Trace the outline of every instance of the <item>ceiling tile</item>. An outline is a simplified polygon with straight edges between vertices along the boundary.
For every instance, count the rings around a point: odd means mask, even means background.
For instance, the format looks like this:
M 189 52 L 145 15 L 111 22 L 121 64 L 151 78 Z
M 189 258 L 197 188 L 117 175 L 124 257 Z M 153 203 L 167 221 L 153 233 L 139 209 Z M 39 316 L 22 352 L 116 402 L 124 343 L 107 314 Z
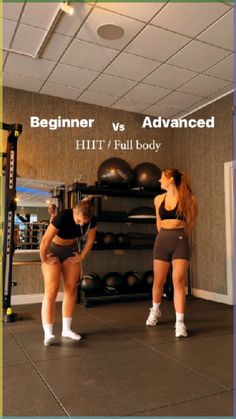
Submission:
M 174 65 L 187 69 L 200 72 L 205 70 L 209 67 L 215 64 L 222 59 L 228 55 L 229 55 L 229 52 L 219 48 L 205 44 L 201 42 L 197 41 L 193 41 L 188 45 L 181 51 L 168 61 L 168 63 Z
M 56 68 L 54 70 L 49 79 L 50 82 L 61 83 L 72 87 L 76 87 L 82 89 L 83 89 L 87 88 L 90 83 L 97 77 L 99 73 L 90 70 L 77 68 L 78 67 L 71 66 L 64 64 L 58 64 Z
M 104 72 L 108 74 L 114 75 L 131 79 L 138 81 L 142 80 L 145 76 L 149 74 L 155 69 L 162 64 L 156 61 L 134 55 L 123 52 L 106 68 Z
M 26 25 L 22 24 L 20 24 L 18 28 L 11 48 L 16 51 L 19 51 L 28 54 L 36 55 L 37 52 L 45 36 L 46 32 L 46 31 Z
M 63 56 L 61 60 L 62 63 L 78 66 L 84 68 L 91 69 L 95 71 L 100 71 L 112 61 L 112 60 L 119 52 L 116 50 L 96 45 L 88 42 L 75 39 L 70 46 L 66 52 Z
M 135 7 L 132 2 L 111 2 L 113 3 L 107 2 L 98 2 L 96 6 L 102 8 L 107 9 L 113 12 L 146 22 L 147 22 L 167 3 L 161 2 L 156 3 L 150 2 L 145 3 L 145 5 L 142 3 L 135 3 Z
M 95 8 L 84 24 L 81 29 L 78 33 L 76 37 L 80 39 L 96 43 L 101 45 L 120 50 L 144 27 L 144 23 L 142 23 L 124 16 L 119 15 L 99 8 Z M 104 24 L 114 24 L 122 27 L 124 31 L 124 35 L 120 39 L 116 40 L 106 40 L 101 38 L 97 33 L 97 28 Z
M 198 38 L 198 39 L 223 48 L 229 49 L 233 51 L 234 49 L 234 11 L 232 10 L 224 16 L 218 21 L 209 28 L 201 35 Z
M 125 97 L 129 99 L 136 100 L 149 103 L 152 104 L 167 95 L 171 92 L 171 90 L 158 87 L 146 84 L 140 83 L 129 92 Z
M 189 82 L 183 86 L 178 89 L 180 91 L 193 94 L 198 96 L 207 97 L 215 92 L 226 87 L 230 83 L 227 81 L 210 77 L 211 76 L 200 75 L 200 76 Z
M 147 103 L 143 102 L 135 101 L 130 99 L 122 98 L 120 100 L 115 103 L 112 107 L 112 108 L 117 109 L 119 109 L 132 112 L 140 113 L 146 109 L 147 107 Z
M 165 106 L 170 107 L 174 109 L 178 109 L 180 110 L 185 109 L 190 106 L 200 101 L 201 99 L 200 97 L 194 96 L 192 95 L 179 92 L 174 92 L 167 96 L 166 98 L 162 99 L 157 103 L 161 105 L 161 106 Z
M 219 63 L 207 70 L 205 73 L 206 74 L 217 77 L 227 80 L 232 81 L 234 80 L 234 54 L 231 55 Z
M 190 106 L 189 106 L 185 109 L 175 115 L 174 118 L 183 118 L 187 116 L 191 116 L 191 114 L 206 106 L 211 103 L 211 100 L 204 98 L 206 99 L 201 100 L 194 105 Z
M 71 38 L 63 35 L 57 34 L 56 33 L 51 36 L 49 41 L 48 41 L 46 46 L 43 50 L 43 52 L 40 57 L 56 61 L 58 61 L 61 56 L 66 49 L 68 45 L 71 41 Z
M 16 3 L 8 2 L 10 3 L 4 2 L 2 2 L 2 17 L 16 21 L 17 21 L 20 16 L 24 3 L 22 2 Z
M 10 53 L 7 59 L 4 70 L 9 73 L 13 73 L 31 78 L 34 78 L 38 80 L 44 80 L 50 73 L 55 65 L 54 62 L 42 59 L 36 59 Z
M 14 34 L 17 23 L 13 21 L 5 19 L 2 20 L 3 44 L 3 48 L 9 48 Z
M 79 97 L 78 101 L 92 104 L 102 106 L 108 106 L 110 107 L 114 101 L 118 99 L 118 97 L 114 96 L 107 95 L 100 93 L 90 91 L 86 91 Z
M 72 88 L 68 86 L 64 86 L 61 84 L 54 83 L 50 82 L 47 82 L 43 87 L 40 92 L 40 93 L 63 98 L 75 100 L 83 91 L 83 90 L 75 88 Z
M 180 68 L 164 64 L 160 67 L 149 76 L 142 82 L 147 83 L 148 83 L 162 87 L 170 88 L 171 89 L 175 89 L 196 76 L 198 73 L 187 70 L 181 69 Z
M 222 3 L 212 2 L 214 3 L 204 2 L 169 2 L 165 8 L 151 21 L 151 25 L 152 24 L 189 36 L 194 37 L 202 31 L 217 19 L 230 9 L 230 7 Z
M 58 33 L 69 36 L 73 37 L 76 33 L 84 20 L 92 8 L 91 6 L 86 4 L 86 3 L 79 2 L 77 3 L 72 3 L 73 9 L 74 7 L 74 11 L 73 15 L 69 15 L 65 13 L 62 16 L 56 27 L 55 32 Z
M 110 95 L 118 96 L 119 97 L 123 95 L 135 85 L 137 83 L 134 81 L 130 80 L 109 75 L 103 74 L 96 80 L 90 87 L 89 90 L 99 92 Z
M 3 86 L 5 86 L 28 91 L 38 92 L 43 82 L 40 80 L 20 76 L 16 74 L 4 73 L 3 74 Z
M 126 51 L 134 54 L 153 59 L 160 61 L 164 61 L 167 59 L 189 42 L 189 38 L 171 32 L 166 30 L 157 28 L 153 26 L 147 26 L 137 37 L 126 49 Z
M 233 90 L 235 90 L 235 85 L 232 83 L 227 86 L 227 87 L 222 89 L 215 93 L 209 96 L 209 98 L 213 100 L 213 99 L 217 99 L 223 96 L 227 96 L 225 95 L 232 93 Z
M 21 23 L 22 23 L 44 29 L 48 29 L 50 26 L 56 15 L 60 9 L 60 3 L 56 3 L 46 2 L 42 3 L 40 2 L 27 2 L 27 3 L 21 18 Z
M 176 114 L 176 109 L 174 109 L 167 107 L 162 106 L 158 104 L 155 104 L 146 109 L 145 110 L 145 115 L 149 115 L 158 117 L 159 116 L 166 118 L 169 118 Z

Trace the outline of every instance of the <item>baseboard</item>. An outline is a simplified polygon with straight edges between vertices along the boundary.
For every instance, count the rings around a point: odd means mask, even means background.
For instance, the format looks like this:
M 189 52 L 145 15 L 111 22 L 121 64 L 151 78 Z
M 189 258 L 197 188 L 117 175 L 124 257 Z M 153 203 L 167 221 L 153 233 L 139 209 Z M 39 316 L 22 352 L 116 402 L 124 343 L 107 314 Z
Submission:
M 233 305 L 233 299 L 229 295 L 216 293 L 203 290 L 197 289 L 192 288 L 191 291 L 193 296 L 204 299 L 212 301 L 226 304 Z
M 44 294 L 40 293 L 42 294 L 35 294 L 17 295 L 13 295 L 11 298 L 11 305 L 21 305 L 37 303 L 41 303 L 43 299 Z M 58 292 L 57 298 L 56 301 L 62 301 L 63 299 L 63 292 Z
M 191 291 L 193 296 L 204 299 L 217 302 L 226 304 L 233 305 L 232 297 L 231 299 L 230 296 L 223 294 L 216 293 L 203 290 L 197 289 L 192 288 Z M 27 295 L 13 295 L 11 299 L 11 304 L 14 305 L 20 305 L 37 303 L 41 303 L 43 299 L 43 294 L 35 294 L 29 295 L 25 294 Z M 59 292 L 56 301 L 62 301 L 63 299 L 63 292 Z

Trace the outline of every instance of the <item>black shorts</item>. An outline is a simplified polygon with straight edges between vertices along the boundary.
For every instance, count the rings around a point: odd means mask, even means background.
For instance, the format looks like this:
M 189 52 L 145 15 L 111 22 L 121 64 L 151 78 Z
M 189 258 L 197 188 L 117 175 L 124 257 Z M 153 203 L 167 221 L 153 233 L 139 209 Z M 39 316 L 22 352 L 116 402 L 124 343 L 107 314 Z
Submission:
M 162 228 L 156 238 L 153 250 L 153 260 L 160 260 L 170 262 L 174 259 L 179 259 L 190 260 L 190 251 L 188 237 L 184 229 L 166 229 Z
M 51 254 L 55 257 L 56 257 L 62 262 L 66 259 L 70 257 L 73 257 L 75 252 L 78 252 L 78 249 L 76 245 L 75 244 L 67 246 L 59 245 L 52 242 L 50 245 L 47 253 L 50 254 Z

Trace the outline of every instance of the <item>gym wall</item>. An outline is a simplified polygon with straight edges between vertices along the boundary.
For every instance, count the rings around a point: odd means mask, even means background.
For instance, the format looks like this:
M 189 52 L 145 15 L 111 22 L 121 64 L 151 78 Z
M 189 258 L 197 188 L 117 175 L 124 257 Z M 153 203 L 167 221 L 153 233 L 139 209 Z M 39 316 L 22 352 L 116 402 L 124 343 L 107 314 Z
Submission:
M 194 191 L 197 196 L 199 204 L 199 215 L 197 227 L 192 239 L 193 254 L 192 263 L 192 282 L 194 288 L 222 294 L 227 294 L 226 279 L 225 231 L 224 189 L 224 162 L 233 160 L 233 140 L 232 115 L 233 97 L 230 95 L 206 107 L 192 115 L 195 118 L 207 118 L 215 115 L 216 129 L 141 129 L 142 115 L 91 105 L 4 87 L 4 122 L 18 122 L 23 124 L 23 133 L 18 144 L 18 172 L 21 177 L 59 181 L 70 184 L 82 173 L 82 181 L 93 184 L 96 179 L 98 165 L 107 158 L 114 156 L 123 158 L 129 162 L 132 167 L 141 162 L 148 161 L 155 163 L 162 169 L 168 166 L 174 166 L 190 174 Z M 150 141 L 154 139 L 162 144 L 158 153 L 147 151 L 110 152 L 104 151 L 75 151 L 74 140 L 81 139 L 120 139 L 125 140 L 130 138 Z M 55 118 L 60 115 L 64 118 L 94 118 L 97 124 L 91 129 L 60 129 L 53 131 L 46 129 L 33 129 L 29 127 L 29 118 L 32 114 L 44 118 Z M 23 268 L 15 266 L 13 270 L 13 278 L 17 276 L 18 286 L 13 289 L 13 294 L 32 294 L 43 292 L 42 279 L 39 265 L 31 265 Z M 137 252 L 130 251 L 129 257 L 131 268 L 137 265 L 137 259 L 141 259 L 148 269 L 151 264 L 151 251 L 143 253 L 143 258 L 137 258 Z M 126 124 L 126 131 L 122 133 L 112 132 L 111 124 L 118 121 Z M 97 255 L 93 257 L 93 263 L 103 265 L 109 257 L 104 254 L 104 261 Z M 117 265 L 121 266 L 121 257 L 116 256 Z M 29 281 L 25 280 L 26 268 Z M 114 264 L 112 270 L 116 270 Z
M 224 198 L 224 163 L 233 160 L 233 117 L 232 113 L 233 105 L 233 94 L 227 96 L 192 114 L 191 117 L 195 119 L 204 118 L 215 116 L 215 129 L 191 129 L 173 130 L 173 139 L 172 137 L 173 150 L 171 154 L 172 159 L 171 164 L 187 172 L 191 177 L 193 189 L 198 199 L 199 211 L 197 226 L 193 235 L 192 270 L 194 274 L 192 276 L 192 287 L 198 289 L 221 294 L 227 294 L 226 268 L 225 200 Z
M 19 121 L 23 126 L 23 132 L 18 143 L 18 150 L 17 171 L 21 177 L 44 180 L 53 180 L 60 181 L 70 184 L 82 173 L 81 181 L 92 185 L 97 179 L 97 169 L 101 162 L 110 157 L 118 157 L 123 158 L 133 167 L 137 164 L 146 160 L 157 164 L 160 168 L 169 164 L 170 160 L 170 139 L 172 134 L 169 130 L 141 129 L 144 115 L 136 114 L 92 105 L 35 93 L 8 88 L 4 88 L 3 92 L 4 98 L 4 121 Z M 158 153 L 141 151 L 104 151 L 95 150 L 75 151 L 75 139 L 94 139 L 100 140 L 119 139 L 125 140 L 137 139 L 150 141 L 154 139 L 162 144 Z M 30 128 L 30 119 L 32 115 L 47 119 L 60 117 L 65 118 L 93 118 L 97 122 L 91 129 L 85 128 L 67 128 L 52 130 L 45 128 Z M 112 122 L 123 122 L 127 129 L 123 132 L 112 132 Z

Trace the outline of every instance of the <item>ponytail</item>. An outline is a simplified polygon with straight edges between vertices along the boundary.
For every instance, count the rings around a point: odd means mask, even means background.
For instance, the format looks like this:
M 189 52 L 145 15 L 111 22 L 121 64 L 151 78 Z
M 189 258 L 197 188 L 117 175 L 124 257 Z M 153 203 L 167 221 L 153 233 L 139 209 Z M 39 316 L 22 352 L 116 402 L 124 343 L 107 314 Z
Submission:
M 177 216 L 181 216 L 185 219 L 187 226 L 190 229 L 190 231 L 196 220 L 197 214 L 197 206 L 196 199 L 192 192 L 190 182 L 189 176 L 187 174 L 179 172 L 177 169 L 165 169 L 164 172 L 167 177 L 173 177 L 174 179 L 175 185 L 178 191 L 178 203 Z

